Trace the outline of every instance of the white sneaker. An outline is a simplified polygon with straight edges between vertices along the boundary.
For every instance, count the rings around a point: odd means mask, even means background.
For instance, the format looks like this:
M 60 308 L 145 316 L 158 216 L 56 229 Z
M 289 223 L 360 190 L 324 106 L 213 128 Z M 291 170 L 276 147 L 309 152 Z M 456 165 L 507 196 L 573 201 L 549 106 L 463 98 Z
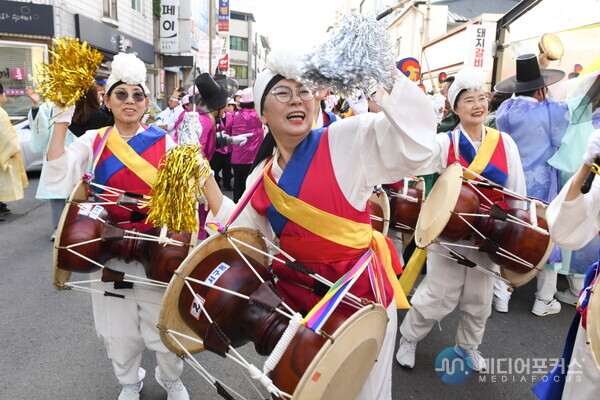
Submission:
M 557 292 L 554 297 L 561 302 L 567 304 L 574 306 L 576 306 L 578 301 L 578 296 L 572 293 L 570 289 L 565 289 L 567 290 Z
M 127 384 L 123 385 L 122 391 L 120 393 L 118 400 L 139 400 L 140 396 L 139 394 L 143 387 L 143 382 L 141 381 L 135 384 Z
M 138 370 L 138 376 L 139 382 L 132 384 L 124 384 L 122 390 L 117 400 L 139 400 L 140 398 L 139 394 L 143 387 L 143 379 L 145 378 L 146 372 L 141 366 Z
M 559 313 L 561 310 L 561 305 L 556 299 L 552 299 L 549 303 L 542 300 L 536 299 L 533 306 L 532 313 L 538 316 L 545 316 Z
M 158 375 L 155 375 L 156 381 L 166 390 L 168 395 L 167 400 L 189 400 L 189 395 L 187 390 L 183 384 L 180 379 L 173 381 L 162 381 Z
M 487 369 L 487 363 L 486 361 L 481 354 L 477 349 L 472 348 L 470 349 L 466 349 L 472 361 L 472 365 L 468 365 L 472 368 L 473 371 L 477 372 L 486 371 Z
M 407 340 L 402 336 L 399 343 L 399 348 L 396 354 L 396 359 L 399 364 L 404 367 L 409 368 L 413 368 L 415 363 L 415 357 L 417 342 Z
M 50 238 L 50 241 L 54 242 L 56 237 L 56 229 L 52 234 Z
M 510 298 L 506 298 L 506 299 L 498 297 L 495 294 L 493 297 L 493 306 L 494 308 L 497 312 L 506 313 L 508 312 L 508 307 Z

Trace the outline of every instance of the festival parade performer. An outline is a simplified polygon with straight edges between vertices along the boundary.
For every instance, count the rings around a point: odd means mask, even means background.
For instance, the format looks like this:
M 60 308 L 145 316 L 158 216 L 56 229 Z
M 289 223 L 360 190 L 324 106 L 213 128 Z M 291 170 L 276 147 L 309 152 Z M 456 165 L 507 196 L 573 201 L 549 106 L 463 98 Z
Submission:
M 396 359 L 400 365 L 409 368 L 414 366 L 417 343 L 425 337 L 434 325 L 459 306 L 461 314 L 456 336 L 456 345 L 469 355 L 473 361 L 472 370 L 477 371 L 486 370 L 486 362 L 478 349 L 483 339 L 486 322 L 491 312 L 492 294 L 495 278 L 491 275 L 469 268 L 443 256 L 444 249 L 439 245 L 433 244 L 427 247 L 427 275 L 417 289 L 411 301 L 411 307 L 400 326 L 401 337 Z M 449 166 L 457 162 L 499 185 L 520 194 L 525 194 L 525 180 L 517 146 L 507 134 L 483 126 L 483 122 L 488 111 L 488 103 L 485 93 L 485 79 L 481 69 L 465 68 L 458 73 L 448 93 L 448 97 L 454 113 L 460 118 L 460 123 L 455 130 L 437 134 L 433 155 L 429 162 L 412 171 L 416 174 L 441 173 Z M 472 249 L 464 249 L 463 255 L 478 265 L 496 273 L 500 268 L 489 259 L 485 253 Z M 504 199 L 488 189 L 485 194 L 496 202 L 507 204 Z M 472 240 L 465 240 L 457 243 L 472 244 Z M 478 165 L 477 160 L 486 160 Z
M 588 313 L 588 305 L 592 290 L 598 279 L 598 261 L 588 269 L 577 307 L 577 312 L 570 327 L 560 363 L 538 384 L 532 390 L 541 400 L 576 399 L 592 399 L 597 397 L 600 392 L 600 374 L 593 361 L 586 333 L 587 324 L 593 316 Z M 590 173 L 590 168 L 598 175 L 598 157 L 600 153 L 600 130 L 595 130 L 590 137 L 583 163 L 575 175 L 567 182 L 548 208 L 547 215 L 550 232 L 556 244 L 566 249 L 575 250 L 580 249 L 597 236 L 600 229 L 600 181 L 596 176 L 588 193 L 582 194 L 582 185 Z
M 143 126 L 140 121 L 149 104 L 145 64 L 133 54 L 119 53 L 113 60 L 111 73 L 108 79 L 104 103 L 114 117 L 114 126 L 88 131 L 65 148 L 65 138 L 74 107 L 55 107 L 54 129 L 47 153 L 46 187 L 54 192 L 67 195 L 86 173 L 90 174 L 93 183 L 142 194 L 149 194 L 161 160 L 167 151 L 176 145 L 168 134 L 160 128 Z M 165 347 L 160 338 L 157 325 L 164 288 L 136 285 L 131 288 L 118 289 L 129 300 L 93 293 L 92 302 L 96 331 L 104 344 L 115 374 L 122 387 L 118 400 L 139 400 L 146 371 L 140 367 L 143 349 L 148 348 L 156 353 L 157 365 L 155 372 L 156 381 L 168 392 L 168 400 L 189 400 L 188 392 L 180 379 L 183 369 L 183 361 Z M 106 267 L 123 273 L 145 277 L 146 273 L 142 264 L 136 260 L 128 263 L 120 258 L 111 258 L 106 263 Z M 131 221 L 131 211 L 113 205 L 110 210 L 116 221 Z M 136 228 L 143 233 L 153 226 L 140 220 L 122 225 L 125 229 Z M 112 289 L 112 282 L 98 282 L 95 287 L 103 291 Z M 101 270 L 91 274 L 91 278 L 101 278 Z M 54 64 L 60 64 L 59 58 Z
M 367 203 L 375 185 L 385 182 L 396 182 L 430 158 L 435 134 L 435 120 L 428 97 L 412 82 L 394 70 L 392 56 L 379 72 L 385 71 L 383 81 L 389 82 L 382 104 L 383 113 L 366 113 L 332 123 L 328 128 L 312 129 L 315 112 L 314 92 L 302 83 L 297 72 L 299 62 L 284 51 L 273 50 L 269 55 L 267 69 L 259 74 L 254 85 L 254 97 L 257 113 L 268 130 L 248 177 L 247 187 L 256 187 L 251 199 L 234 224 L 260 230 L 269 241 L 278 237 L 281 250 L 327 279 L 334 282 L 351 269 L 366 251 L 375 246 L 379 255 L 385 255 L 389 250 L 387 241 L 370 227 L 370 212 Z M 363 399 L 391 399 L 391 372 L 396 326 L 396 305 L 405 309 L 408 305 L 389 261 L 385 267 L 382 305 L 387 308 L 389 320 L 384 342 L 374 367 L 358 398 Z M 272 267 L 277 279 L 276 287 L 287 303 L 297 311 L 308 312 L 322 299 L 323 293 L 311 278 L 274 261 Z M 212 214 L 217 222 L 224 222 L 234 210 L 234 203 L 222 195 L 214 179 L 209 179 L 205 191 Z M 376 298 L 367 273 L 363 273 L 349 292 L 373 302 Z M 354 310 L 341 303 L 338 310 L 348 315 Z M 340 69 L 329 61 L 326 68 Z M 314 87 L 331 87 L 327 82 Z M 328 53 L 317 51 L 315 57 Z M 252 183 L 262 176 L 257 186 Z

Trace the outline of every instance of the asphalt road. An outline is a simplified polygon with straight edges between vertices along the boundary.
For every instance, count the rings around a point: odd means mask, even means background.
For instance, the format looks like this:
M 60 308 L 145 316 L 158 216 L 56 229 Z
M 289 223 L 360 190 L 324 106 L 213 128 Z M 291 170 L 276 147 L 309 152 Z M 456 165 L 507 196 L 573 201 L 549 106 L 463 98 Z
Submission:
M 0 399 L 45 399 L 101 400 L 117 398 L 120 390 L 102 345 L 95 335 L 89 294 L 75 292 L 57 292 L 52 285 L 52 250 L 49 205 L 34 198 L 39 176 L 31 175 L 26 198 L 9 204 L 13 212 L 6 221 L 0 222 L 0 268 L 2 272 L 2 289 L 0 293 L 0 377 Z M 416 365 L 412 371 L 393 365 L 393 399 L 535 399 L 531 387 L 541 379 L 551 364 L 560 356 L 565 336 L 574 313 L 574 307 L 564 306 L 560 314 L 546 317 L 537 317 L 530 313 L 535 286 L 534 282 L 516 290 L 508 314 L 501 314 L 494 311 L 487 324 L 486 335 L 480 349 L 484 357 L 488 358 L 495 371 L 485 374 L 475 374 L 462 384 L 454 386 L 442 383 L 434 371 L 434 362 L 441 350 L 453 345 L 458 318 L 456 311 L 441 322 L 418 346 Z M 202 353 L 198 358 L 205 367 L 249 398 L 260 399 L 233 363 L 225 363 L 217 356 Z M 219 399 L 213 388 L 187 365 L 182 378 L 193 399 Z M 148 372 L 141 398 L 145 400 L 166 399 L 166 394 L 153 379 L 155 360 L 150 351 L 143 355 L 143 366 Z M 249 345 L 240 350 L 252 358 L 258 358 Z M 559 289 L 566 288 L 566 280 L 559 278 Z M 399 311 L 400 322 L 406 311 Z

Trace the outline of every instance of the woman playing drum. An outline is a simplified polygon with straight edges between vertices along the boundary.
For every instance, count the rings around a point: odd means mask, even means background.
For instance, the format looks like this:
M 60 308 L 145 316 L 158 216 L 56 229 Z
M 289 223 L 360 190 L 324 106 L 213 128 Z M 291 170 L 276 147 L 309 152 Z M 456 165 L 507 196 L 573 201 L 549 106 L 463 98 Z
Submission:
M 456 345 L 467 351 L 473 360 L 473 371 L 486 370 L 486 362 L 477 349 L 482 341 L 486 322 L 491 312 L 492 294 L 495 277 L 462 265 L 441 255 L 444 250 L 438 245 L 434 244 L 428 247 L 427 257 L 428 273 L 411 300 L 412 307 L 399 328 L 402 335 L 396 358 L 400 365 L 410 368 L 414 367 L 416 346 L 428 333 L 433 326 L 460 305 L 461 317 L 456 336 Z M 485 80 L 482 70 L 464 69 L 459 72 L 449 91 L 449 100 L 454 112 L 461 120 L 455 131 L 437 134 L 434 155 L 428 164 L 411 172 L 415 174 L 440 173 L 448 166 L 458 161 L 464 166 L 473 170 L 477 160 L 488 160 L 476 172 L 488 179 L 517 193 L 525 194 L 525 181 L 518 150 L 513 140 L 506 134 L 484 127 L 483 122 L 488 110 L 488 102 L 484 92 Z M 498 266 L 491 262 L 487 255 L 476 250 L 468 249 L 460 252 L 474 263 L 492 271 L 498 271 Z
M 569 399 L 595 399 L 600 391 L 600 355 L 598 351 L 598 339 L 600 332 L 597 312 L 593 313 L 591 309 L 598 310 L 598 284 L 598 267 L 596 263 L 591 267 L 586 276 L 576 315 L 570 329 L 563 354 L 564 361 L 558 364 L 547 378 L 532 389 L 540 399 L 556 398 Z M 570 250 L 580 249 L 596 236 L 600 229 L 600 181 L 597 176 L 593 182 L 589 193 L 581 194 L 582 184 L 590 172 L 592 165 L 598 162 L 597 158 L 600 154 L 600 130 L 595 130 L 590 137 L 587 151 L 584 157 L 584 162 L 576 174 L 567 182 L 558 195 L 550 204 L 547 214 L 550 231 L 557 245 Z M 593 287 L 595 294 L 592 304 L 588 301 Z M 594 346 L 596 353 L 592 356 Z
M 335 281 L 352 268 L 369 247 L 373 236 L 367 202 L 375 185 L 384 182 L 396 182 L 429 158 L 434 141 L 435 120 L 428 100 L 416 85 L 399 73 L 382 104 L 384 112 L 379 114 L 367 113 L 337 122 L 327 128 L 311 130 L 314 112 L 314 92 L 299 82 L 284 58 L 285 54 L 273 51 L 269 56 L 269 68 L 257 77 L 254 87 L 254 96 L 257 113 L 269 130 L 254 162 L 247 183 L 247 188 L 267 169 L 250 202 L 234 224 L 260 230 L 270 240 L 279 237 L 281 250 L 331 281 Z M 389 319 L 385 340 L 377 362 L 359 396 L 363 399 L 391 399 L 391 366 L 395 336 L 396 312 L 390 281 L 385 281 L 383 306 L 387 307 Z M 277 277 L 277 288 L 287 303 L 297 310 L 308 312 L 320 299 L 325 292 L 309 278 L 274 261 L 272 270 Z M 234 207 L 233 202 L 223 196 L 212 177 L 207 183 L 205 192 L 215 219 L 221 223 L 230 215 Z M 368 275 L 363 273 L 350 291 L 357 296 L 375 300 Z
M 92 170 L 93 182 L 136 193 L 148 194 L 150 189 L 147 175 L 154 173 L 166 151 L 176 145 L 168 134 L 159 128 L 147 128 L 139 123 L 147 108 L 149 92 L 145 84 L 146 69 L 142 61 L 131 54 L 120 53 L 114 58 L 111 75 L 108 79 L 104 103 L 114 116 L 115 126 L 88 131 L 65 149 L 65 137 L 72 113 L 72 108 L 55 110 L 56 124 L 48 150 L 46 182 L 48 188 L 58 193 L 68 194 L 85 173 L 89 172 L 93 157 L 99 160 Z M 142 352 L 145 347 L 156 352 L 157 362 L 155 377 L 169 394 L 169 399 L 190 399 L 179 378 L 183 370 L 183 361 L 163 345 L 156 326 L 164 289 L 136 286 L 132 288 L 118 290 L 128 297 L 135 297 L 137 301 L 93 294 L 92 300 L 96 330 L 103 341 L 117 378 L 123 387 L 119 399 L 138 399 L 145 372 L 140 366 Z M 145 270 L 140 262 L 125 263 L 122 259 L 112 258 L 107 262 L 106 267 L 129 274 L 146 277 Z M 118 207 L 110 207 L 116 221 L 130 221 L 129 211 Z M 136 228 L 143 232 L 152 227 L 142 222 L 126 224 L 125 229 Z M 112 284 L 100 283 L 102 290 L 112 290 Z

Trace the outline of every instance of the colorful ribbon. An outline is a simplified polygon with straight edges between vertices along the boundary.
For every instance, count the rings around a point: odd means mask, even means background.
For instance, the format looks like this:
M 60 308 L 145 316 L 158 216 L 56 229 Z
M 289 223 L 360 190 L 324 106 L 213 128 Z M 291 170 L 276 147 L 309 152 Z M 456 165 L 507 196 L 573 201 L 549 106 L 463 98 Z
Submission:
M 305 317 L 302 324 L 315 332 L 321 329 L 321 328 L 336 308 L 342 299 L 372 260 L 374 256 L 374 252 L 369 248 L 365 253 L 358 261 L 353 268 L 341 277 L 330 289 Z

